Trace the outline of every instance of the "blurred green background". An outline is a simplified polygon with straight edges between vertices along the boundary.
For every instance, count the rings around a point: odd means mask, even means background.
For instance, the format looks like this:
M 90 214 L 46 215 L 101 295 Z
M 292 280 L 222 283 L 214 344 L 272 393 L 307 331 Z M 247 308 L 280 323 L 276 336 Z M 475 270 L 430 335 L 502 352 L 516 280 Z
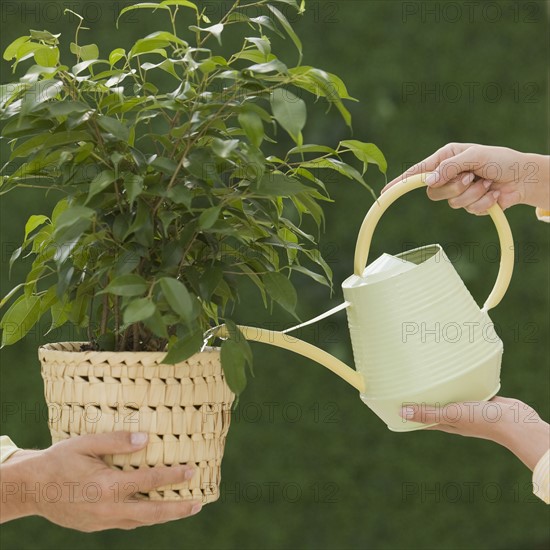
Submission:
M 284 351 L 254 346 L 257 377 L 248 386 L 230 429 L 223 466 L 222 497 L 197 516 L 180 522 L 128 532 L 117 531 L 83 534 L 57 527 L 40 518 L 21 519 L 1 527 L 0 544 L 4 549 L 101 548 L 287 549 L 348 548 L 397 549 L 433 548 L 542 549 L 550 544 L 548 508 L 531 494 L 530 473 L 510 452 L 486 441 L 460 438 L 437 432 L 393 433 L 364 406 L 353 389 L 317 365 Z M 304 63 L 340 74 L 359 103 L 352 105 L 355 138 L 376 143 L 388 158 L 390 179 L 450 141 L 477 142 L 548 154 L 548 8 L 546 2 L 487 2 L 309 1 L 306 14 L 295 22 L 305 48 Z M 505 345 L 501 394 L 527 401 L 547 420 L 549 415 L 548 226 L 536 222 L 532 208 L 517 207 L 507 212 L 517 246 L 516 272 L 504 302 L 491 314 Z M 443 244 L 475 298 L 481 303 L 491 288 L 497 273 L 496 234 L 489 220 L 450 210 L 446 204 L 431 204 L 420 190 L 391 208 L 377 229 L 372 256 L 436 242 Z M 78 337 L 68 330 L 45 338 L 38 329 L 15 346 L 1 351 L 1 432 L 10 434 L 21 447 L 44 447 L 50 444 L 36 347 L 41 342 Z M 351 272 L 356 233 L 373 197 L 349 181 L 333 180 L 329 187 L 336 203 L 327 207 L 327 229 L 320 246 L 335 272 L 335 296 L 298 277 L 300 314 L 305 320 L 341 302 L 340 284 Z M 89 16 L 88 42 L 98 42 L 103 53 L 120 44 L 113 33 L 114 14 L 128 3 L 114 2 L 1 2 L 2 48 L 31 28 L 72 34 L 72 27 L 60 15 L 64 6 Z M 1 197 L 1 294 L 5 294 L 22 276 L 22 265 L 16 267 L 8 281 L 8 259 L 21 240 L 25 218 L 34 213 L 48 213 L 53 199 L 25 192 Z M 301 333 L 306 338 L 351 364 L 353 360 L 344 313 Z M 306 142 L 331 144 L 350 135 L 336 115 L 315 108 L 306 128 Z M 279 311 L 264 312 L 258 295 L 252 289 L 240 305 L 236 319 L 248 323 L 293 323 Z M 123 31 L 125 44 L 156 30 L 149 13 L 134 16 Z M 378 193 L 385 179 L 371 166 L 366 179 Z M 229 2 L 207 3 L 213 21 Z M 10 67 L 2 62 L 2 84 L 10 80 Z M 291 64 L 297 56 L 288 43 L 286 60 Z

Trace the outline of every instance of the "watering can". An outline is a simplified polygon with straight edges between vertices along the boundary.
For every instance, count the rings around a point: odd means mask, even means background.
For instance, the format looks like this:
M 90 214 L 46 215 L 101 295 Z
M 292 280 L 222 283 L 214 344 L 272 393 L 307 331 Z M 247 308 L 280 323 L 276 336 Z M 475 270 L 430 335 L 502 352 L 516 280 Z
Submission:
M 340 306 L 312 320 L 282 332 L 243 326 L 239 327 L 245 338 L 294 351 L 323 365 L 357 389 L 363 402 L 386 423 L 390 430 L 399 432 L 410 431 L 434 425 L 405 421 L 399 414 L 401 407 L 412 403 L 431 406 L 463 401 L 483 401 L 492 398 L 500 390 L 500 370 L 503 347 L 487 312 L 500 302 L 510 284 L 514 263 L 514 245 L 510 228 L 502 210 L 497 204 L 488 211 L 498 231 L 501 251 L 500 267 L 496 283 L 482 309 L 477 305 L 440 245 L 436 244 L 422 247 L 393 256 L 386 254 L 366 268 L 373 231 L 382 215 L 391 204 L 407 192 L 425 186 L 425 173 L 405 179 L 385 192 L 369 210 L 360 229 L 355 253 L 354 272 L 342 285 L 345 302 Z M 315 346 L 290 336 L 289 332 L 315 322 L 342 309 L 346 308 L 356 370 Z M 222 337 L 227 336 L 227 330 L 222 325 L 217 334 Z

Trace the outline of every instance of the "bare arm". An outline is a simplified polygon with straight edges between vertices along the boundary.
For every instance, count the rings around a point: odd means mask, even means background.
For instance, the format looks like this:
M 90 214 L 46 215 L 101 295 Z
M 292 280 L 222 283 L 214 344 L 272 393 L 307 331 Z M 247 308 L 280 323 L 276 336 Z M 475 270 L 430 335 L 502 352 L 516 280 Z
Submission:
M 497 202 L 504 209 L 519 204 L 526 204 L 546 210 L 550 210 L 550 156 L 519 152 L 508 148 L 472 144 L 450 143 L 411 168 L 388 184 L 382 192 L 411 175 L 427 172 L 428 195 L 433 200 L 448 200 L 451 208 L 463 208 L 474 214 L 483 214 Z

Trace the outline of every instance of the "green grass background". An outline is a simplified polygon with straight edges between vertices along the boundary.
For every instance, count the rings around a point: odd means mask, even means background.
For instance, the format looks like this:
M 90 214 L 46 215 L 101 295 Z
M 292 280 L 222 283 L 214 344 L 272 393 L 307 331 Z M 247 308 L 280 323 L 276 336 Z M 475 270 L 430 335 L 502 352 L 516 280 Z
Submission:
M 83 534 L 58 527 L 36 517 L 5 524 L 0 531 L 2 549 L 104 548 L 265 549 L 308 548 L 437 549 L 544 549 L 550 544 L 548 509 L 530 493 L 530 473 L 512 454 L 492 443 L 431 432 L 394 434 L 362 404 L 354 390 L 314 363 L 283 351 L 254 345 L 256 374 L 242 398 L 228 437 L 223 467 L 222 498 L 196 517 L 175 523 L 128 532 L 117 531 Z M 305 45 L 305 62 L 339 74 L 360 103 L 350 105 L 354 116 L 354 138 L 377 143 L 388 157 L 390 178 L 450 141 L 487 143 L 548 154 L 548 12 L 546 2 L 477 2 L 308 1 L 308 11 L 295 25 Z M 518 207 L 507 212 L 517 246 L 516 271 L 508 294 L 492 315 L 505 344 L 501 395 L 516 397 L 533 405 L 546 420 L 549 414 L 548 226 L 536 222 L 532 208 Z M 489 220 L 450 210 L 445 204 L 433 204 L 419 191 L 392 207 L 379 226 L 373 245 L 373 255 L 438 241 L 455 254 L 455 264 L 475 298 L 481 303 L 492 287 L 499 266 L 494 257 L 495 232 Z M 23 447 L 45 447 L 49 442 L 36 347 L 47 340 L 38 329 L 17 345 L 1 351 L 1 429 Z M 70 7 L 92 18 L 87 39 L 100 45 L 102 52 L 117 46 L 113 33 L 113 16 L 125 2 L 5 2 L 1 4 L 2 48 L 29 28 L 73 33 L 66 21 L 56 17 L 60 6 Z M 327 207 L 327 227 L 321 246 L 335 273 L 336 289 L 351 272 L 355 238 L 362 218 L 373 201 L 367 192 L 348 181 L 333 180 L 330 187 L 335 203 Z M 22 266 L 17 266 L 8 280 L 8 259 L 21 239 L 25 218 L 34 213 L 47 213 L 54 198 L 25 192 L 1 197 L 1 291 L 3 295 L 22 277 Z M 343 313 L 306 333 L 306 337 L 351 364 L 352 358 L 345 317 Z M 314 108 L 306 129 L 306 142 L 331 144 L 350 135 L 334 113 L 326 115 Z M 300 315 L 307 319 L 342 301 L 340 291 L 331 298 L 325 288 L 317 288 L 298 276 Z M 238 321 L 250 323 L 293 322 L 279 311 L 263 312 L 258 295 L 250 288 L 238 308 Z M 138 16 L 124 27 L 125 40 L 136 39 L 155 30 L 153 16 Z M 439 85 L 440 94 L 403 96 L 403 89 L 419 89 Z M 378 193 L 385 179 L 372 166 L 367 179 Z M 66 329 L 49 340 L 78 337 Z M 9 66 L 3 62 L 2 83 L 10 80 Z M 285 45 L 288 63 L 297 58 L 291 46 Z M 210 2 L 210 9 L 222 9 L 228 2 Z

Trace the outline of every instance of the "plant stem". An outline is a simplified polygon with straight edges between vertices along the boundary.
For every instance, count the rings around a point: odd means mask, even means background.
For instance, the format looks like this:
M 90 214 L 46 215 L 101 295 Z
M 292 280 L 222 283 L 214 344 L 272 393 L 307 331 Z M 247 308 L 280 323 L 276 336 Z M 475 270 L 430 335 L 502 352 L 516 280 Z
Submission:
M 133 326 L 133 351 L 139 351 L 139 326 L 136 322 Z
M 119 339 L 120 320 L 119 301 L 119 297 L 115 295 L 114 306 L 115 329 L 114 334 L 115 332 L 115 348 L 116 350 L 118 345 Z
M 101 335 L 105 334 L 107 325 L 108 315 L 108 301 L 109 299 L 107 294 L 106 293 L 103 297 L 102 310 L 102 314 L 100 328 L 100 335 Z

